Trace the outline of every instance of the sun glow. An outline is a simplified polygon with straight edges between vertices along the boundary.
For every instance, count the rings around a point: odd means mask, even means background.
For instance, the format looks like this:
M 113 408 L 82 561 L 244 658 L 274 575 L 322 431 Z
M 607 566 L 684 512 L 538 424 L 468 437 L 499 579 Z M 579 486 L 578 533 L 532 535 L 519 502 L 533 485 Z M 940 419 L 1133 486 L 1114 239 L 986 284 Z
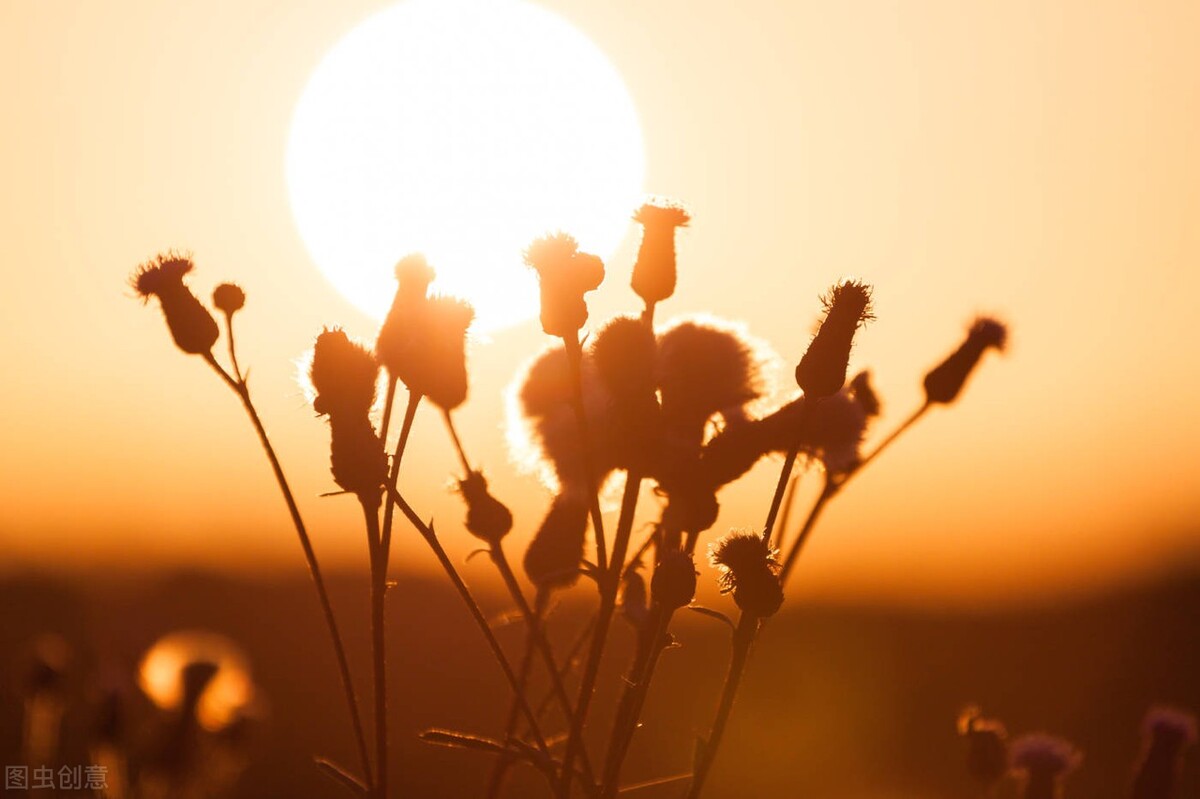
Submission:
M 393 264 L 406 252 L 423 251 L 438 271 L 437 290 L 464 296 L 475 304 L 480 326 L 495 329 L 537 314 L 535 278 L 522 266 L 521 251 L 535 236 L 552 229 L 569 230 L 589 250 L 606 256 L 621 242 L 642 191 L 645 154 L 635 108 L 618 73 L 595 44 L 558 16 L 521 0 L 409 0 L 371 16 L 343 38 L 316 68 L 296 108 L 287 153 L 287 176 L 293 212 L 307 249 L 331 283 L 362 310 L 379 319 L 386 313 L 394 291 Z

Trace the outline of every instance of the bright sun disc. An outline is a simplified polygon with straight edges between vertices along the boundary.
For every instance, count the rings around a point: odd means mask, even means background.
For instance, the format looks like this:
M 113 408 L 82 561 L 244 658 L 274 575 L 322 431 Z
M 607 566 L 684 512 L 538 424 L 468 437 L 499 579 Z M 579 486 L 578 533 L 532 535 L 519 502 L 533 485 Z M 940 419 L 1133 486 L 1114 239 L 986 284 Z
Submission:
M 308 251 L 331 283 L 359 308 L 379 319 L 387 312 L 395 288 L 393 265 L 404 253 L 423 251 L 438 271 L 437 290 L 465 297 L 476 306 L 478 325 L 493 330 L 537 315 L 535 280 L 520 258 L 524 247 L 539 234 L 560 229 L 574 234 L 584 248 L 606 256 L 620 244 L 642 192 L 645 154 L 634 106 L 618 73 L 596 46 L 563 19 L 521 0 L 409 0 L 371 16 L 345 36 L 316 68 L 296 108 L 287 151 L 287 176 L 293 213 Z

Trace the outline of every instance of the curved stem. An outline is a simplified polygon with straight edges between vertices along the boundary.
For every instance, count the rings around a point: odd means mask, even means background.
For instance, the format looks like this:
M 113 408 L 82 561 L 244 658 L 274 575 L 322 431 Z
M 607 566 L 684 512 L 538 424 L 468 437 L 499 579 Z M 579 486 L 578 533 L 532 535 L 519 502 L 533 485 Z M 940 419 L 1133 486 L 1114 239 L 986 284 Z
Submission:
M 529 705 L 515 673 L 486 618 L 469 589 L 438 539 L 432 526 L 424 522 L 398 492 L 390 491 L 391 499 L 427 543 L 466 605 L 520 703 L 522 712 L 528 722 L 537 748 L 542 755 L 549 758 L 548 748 L 536 717 Z
M 850 472 L 842 482 L 844 483 L 851 476 L 861 470 L 897 439 L 922 417 L 932 407 L 932 403 L 926 402 L 915 411 L 878 445 L 874 450 L 861 460 Z
M 689 788 L 684 799 L 697 799 L 702 790 L 713 763 L 729 718 L 759 624 L 758 617 L 743 613 L 735 630 L 729 666 L 717 711 L 707 739 L 704 744 Z
M 472 470 L 468 459 L 449 410 L 442 409 L 443 417 L 457 455 L 466 475 L 470 474 Z
M 796 539 L 790 546 L 779 574 L 781 585 L 786 585 L 787 580 L 823 509 L 840 489 L 840 485 L 833 482 L 827 475 L 822 492 L 812 507 Z
M 373 784 L 372 771 L 365 734 L 345 649 L 318 561 L 304 522 L 281 465 L 250 396 L 248 385 L 242 380 L 235 380 L 221 367 L 209 353 L 205 357 L 206 361 L 239 397 L 263 448 L 283 497 L 298 537 L 310 575 L 321 606 L 334 651 L 345 700 L 350 714 L 354 735 L 366 781 Z

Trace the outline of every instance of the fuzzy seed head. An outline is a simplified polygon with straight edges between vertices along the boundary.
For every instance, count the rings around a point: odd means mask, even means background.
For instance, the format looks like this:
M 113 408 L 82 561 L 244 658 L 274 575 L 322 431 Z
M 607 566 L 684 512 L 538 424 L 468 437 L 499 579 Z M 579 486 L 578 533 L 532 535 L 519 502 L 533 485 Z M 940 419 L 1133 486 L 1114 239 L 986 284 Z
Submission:
M 605 325 L 596 335 L 590 346 L 590 354 L 607 389 L 615 396 L 626 399 L 653 396 L 655 389 L 656 341 L 653 332 L 639 319 L 631 317 L 616 317 Z
M 570 587 L 578 580 L 580 562 L 583 556 L 587 526 L 588 508 L 584 495 L 572 494 L 561 494 L 556 496 L 546 517 L 537 531 L 525 555 L 523 564 L 527 575 L 533 584 L 541 590 Z
M 688 425 L 701 424 L 714 414 L 740 408 L 760 396 L 764 388 L 763 364 L 769 357 L 769 352 L 739 329 L 712 319 L 697 320 L 686 319 L 671 324 L 658 337 L 658 376 L 664 413 L 672 424 Z
M 132 286 L 145 301 L 153 296 L 158 298 L 174 342 L 187 354 L 203 354 L 210 353 L 219 336 L 218 326 L 208 309 L 203 306 L 182 280 L 195 266 L 188 256 L 173 252 L 167 252 L 159 255 L 138 267 L 131 281 Z
M 486 543 L 497 544 L 506 536 L 513 526 L 513 517 L 508 508 L 488 491 L 487 482 L 481 472 L 471 471 L 465 479 L 459 482 L 459 491 L 467 506 L 467 515 L 465 525 L 468 531 Z
M 928 403 L 949 404 L 956 399 L 987 349 L 1003 350 L 1007 339 L 1007 330 L 1004 324 L 992 318 L 979 318 L 973 323 L 960 347 L 926 375 L 923 383 Z
M 779 609 L 783 600 L 782 587 L 778 575 L 780 567 L 773 551 L 760 535 L 750 532 L 732 532 L 709 546 L 710 564 L 720 572 L 719 582 L 722 593 L 732 593 L 735 601 L 743 612 L 759 617 L 769 617 Z
M 230 317 L 244 306 L 246 298 L 244 291 L 237 285 L 230 283 L 222 283 L 215 288 L 213 294 L 213 306 Z
M 828 397 L 840 390 L 845 382 L 846 370 L 854 334 L 861 325 L 873 318 L 870 307 L 871 287 L 857 280 L 846 280 L 834 286 L 823 300 L 826 310 L 825 317 L 817 333 L 795 370 L 796 382 L 809 398 Z
M 681 206 L 670 202 L 653 202 L 644 204 L 632 217 L 643 226 L 643 233 L 632 275 L 631 286 L 649 307 L 672 296 L 676 287 L 677 275 L 675 237 L 676 228 L 686 226 L 690 219 L 688 212 Z

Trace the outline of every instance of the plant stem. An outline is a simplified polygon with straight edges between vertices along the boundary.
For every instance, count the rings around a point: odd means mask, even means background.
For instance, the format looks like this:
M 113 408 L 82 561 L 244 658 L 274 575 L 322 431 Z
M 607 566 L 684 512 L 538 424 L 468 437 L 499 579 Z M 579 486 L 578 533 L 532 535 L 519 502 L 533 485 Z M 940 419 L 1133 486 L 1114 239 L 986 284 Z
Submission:
M 615 611 L 617 594 L 628 548 L 642 477 L 637 471 L 630 468 L 627 472 L 617 530 L 614 539 L 611 561 L 607 569 L 602 568 L 598 580 L 600 595 L 600 606 L 588 658 L 582 676 L 579 694 L 563 760 L 563 769 L 560 776 L 559 795 L 562 799 L 568 799 L 570 795 L 574 759 L 584 748 L 582 737 L 612 619 Z
M 823 509 L 838 492 L 841 484 L 836 484 L 826 475 L 824 485 L 821 493 L 810 510 L 796 540 L 792 543 L 784 560 L 779 576 L 781 585 L 786 585 L 787 579 L 793 568 Z
M 639 645 L 631 673 L 621 697 L 608 746 L 602 785 L 602 799 L 610 799 L 618 794 L 620 772 L 637 727 L 659 657 L 666 647 L 667 631 L 673 612 L 656 603 L 652 605 L 646 626 L 639 639 Z
M 579 430 L 584 473 L 590 496 L 590 512 L 596 543 L 598 565 L 602 571 L 607 568 L 606 545 L 602 515 L 599 503 L 599 486 L 596 479 L 593 452 L 583 396 L 582 357 L 582 348 L 578 339 L 573 336 L 563 338 L 573 385 L 572 403 Z
M 410 393 L 399 437 L 392 459 L 388 480 L 386 496 L 384 503 L 384 513 L 381 542 L 382 554 L 385 564 L 390 561 L 390 549 L 394 519 L 394 503 L 391 498 L 397 488 L 399 470 L 418 407 L 422 398 L 420 394 Z M 385 413 L 383 426 L 386 430 L 389 413 Z M 394 389 L 394 379 L 391 384 Z
M 527 602 L 501 545 L 497 543 L 490 548 L 490 555 L 507 587 L 529 627 L 529 633 L 542 656 L 551 681 L 552 687 L 566 718 L 571 719 L 578 715 L 573 709 L 551 648 L 539 623 L 541 611 L 536 612 Z M 580 752 L 580 769 L 587 782 L 594 784 L 594 776 L 586 752 Z M 565 767 L 570 767 L 564 759 Z
M 472 470 L 468 459 L 449 410 L 443 409 L 443 417 L 457 455 L 466 475 L 470 475 Z
M 870 453 L 858 462 L 842 482 L 843 483 L 856 473 L 860 471 L 920 419 L 933 405 L 927 401 L 914 412 L 890 434 Z
M 740 683 L 759 625 L 759 618 L 742 612 L 734 632 L 729 666 L 717 711 L 708 737 L 704 744 L 689 788 L 684 799 L 698 799 L 713 763 L 733 706 Z
M 387 563 L 383 552 L 379 518 L 378 502 L 373 504 L 366 498 L 360 497 L 366 525 L 371 564 L 371 622 L 375 711 L 376 776 L 375 789 L 379 799 L 386 799 L 388 779 L 387 692 L 386 675 L 386 651 L 385 602 L 387 583 Z
M 343 642 L 313 546 L 291 489 L 278 458 L 250 396 L 249 388 L 244 379 L 233 379 L 208 352 L 204 359 L 239 397 L 263 448 L 283 497 L 298 537 L 311 578 L 318 597 L 334 651 L 345 700 L 348 708 L 365 778 L 368 784 L 373 784 L 372 771 L 364 729 Z
M 537 747 L 540 753 L 549 758 L 549 752 L 537 719 L 529 705 L 518 679 L 486 618 L 469 589 L 438 539 L 432 526 L 424 522 L 398 492 L 389 491 L 392 500 L 430 547 L 445 572 L 460 595 L 484 637 L 521 705 L 521 709 L 528 722 Z
M 517 730 L 521 716 L 520 704 L 514 697 L 508 714 L 503 741 L 507 750 L 498 755 L 488 779 L 486 794 L 487 799 L 498 799 L 502 793 L 507 773 L 514 760 L 514 755 L 507 748 L 512 746 L 517 737 Z M 527 695 L 529 681 L 535 650 L 535 641 L 531 622 L 518 674 L 519 691 Z M 540 622 L 542 611 L 540 602 L 535 615 L 535 622 Z

